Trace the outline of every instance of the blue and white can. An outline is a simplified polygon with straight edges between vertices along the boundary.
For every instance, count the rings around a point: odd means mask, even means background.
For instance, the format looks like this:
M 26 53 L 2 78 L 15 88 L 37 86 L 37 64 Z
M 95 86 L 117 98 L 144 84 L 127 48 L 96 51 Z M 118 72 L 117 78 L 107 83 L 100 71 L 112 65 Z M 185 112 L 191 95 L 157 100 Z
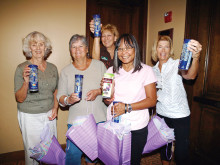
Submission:
M 189 41 L 191 40 L 189 39 L 184 39 L 184 42 L 181 55 L 178 68 L 181 70 L 188 70 L 190 66 L 192 56 L 192 52 L 187 49 Z
M 93 14 L 94 26 L 94 37 L 100 37 L 101 35 L 101 19 L 99 14 L 95 14 L 94 16 Z
M 75 76 L 75 80 L 74 93 L 77 93 L 77 98 L 78 96 L 81 100 L 82 96 L 82 92 L 83 80 L 83 75 L 80 75 L 76 74 Z
M 113 122 L 118 123 L 121 121 L 121 116 L 114 117 L 113 115 Z M 113 101 L 113 106 L 115 103 L 119 103 L 119 101 Z M 114 113 L 114 115 L 115 115 L 115 114 Z
M 29 91 L 35 93 L 33 92 L 38 92 L 38 66 L 36 65 L 30 65 L 27 67 L 31 68 L 29 78 Z

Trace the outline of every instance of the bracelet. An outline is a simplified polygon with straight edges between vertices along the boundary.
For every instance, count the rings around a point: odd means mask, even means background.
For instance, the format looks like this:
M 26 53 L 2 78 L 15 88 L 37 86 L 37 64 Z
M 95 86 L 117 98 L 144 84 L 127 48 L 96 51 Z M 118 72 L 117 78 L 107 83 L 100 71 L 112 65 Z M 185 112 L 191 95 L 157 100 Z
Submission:
M 127 104 L 125 102 L 125 115 L 127 112 Z
M 67 105 L 72 105 L 68 103 L 68 98 L 70 97 L 66 96 L 64 99 L 64 104 Z
M 129 114 L 132 110 L 131 104 L 128 104 L 128 112 Z

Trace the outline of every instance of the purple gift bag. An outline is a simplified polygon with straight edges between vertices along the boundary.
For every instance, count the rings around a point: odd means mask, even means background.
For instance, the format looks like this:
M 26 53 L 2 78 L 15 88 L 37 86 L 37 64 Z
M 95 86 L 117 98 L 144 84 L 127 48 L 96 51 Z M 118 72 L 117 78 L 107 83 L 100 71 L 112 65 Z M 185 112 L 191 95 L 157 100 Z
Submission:
M 98 156 L 100 160 L 104 163 L 108 165 L 114 164 L 115 165 L 119 165 L 123 164 L 126 165 L 130 164 L 131 148 L 131 133 L 124 135 L 122 139 L 119 139 L 116 134 L 115 134 L 110 130 L 104 127 L 105 123 L 101 123 L 97 125 L 97 129 L 98 149 Z
M 123 140 L 122 148 L 121 157 L 121 164 L 124 165 L 130 165 L 131 153 L 131 133 L 124 135 Z
M 41 140 L 34 148 L 30 148 L 30 152 L 32 153 L 30 157 L 38 161 L 43 163 L 50 164 L 64 165 L 65 163 L 65 153 L 62 149 L 59 143 L 56 138 L 50 131 L 49 125 L 47 124 L 44 128 L 40 136 Z
M 165 145 L 174 140 L 174 136 L 173 129 L 169 128 L 164 121 L 164 120 L 157 116 L 154 116 L 151 120 L 148 125 L 148 133 L 147 142 L 144 148 L 143 153 L 149 153 Z M 161 129 L 166 130 L 166 133 L 170 133 L 172 134 L 168 136 L 171 137 L 168 139 L 162 134 L 160 128 L 159 130 L 155 124 L 154 119 L 157 119 L 161 124 Z
M 55 136 L 53 136 L 52 141 L 52 142 L 46 155 L 44 155 L 42 159 L 41 158 L 40 162 L 48 164 L 54 164 L 61 165 L 65 165 L 65 155 L 66 155 L 64 151 L 62 149 L 60 145 Z
M 81 124 L 76 126 L 73 126 L 67 131 L 66 136 L 69 139 L 83 151 L 92 161 L 96 159 L 98 156 L 98 148 L 96 131 L 96 122 L 94 118 L 93 114 L 90 114 L 86 120 Z

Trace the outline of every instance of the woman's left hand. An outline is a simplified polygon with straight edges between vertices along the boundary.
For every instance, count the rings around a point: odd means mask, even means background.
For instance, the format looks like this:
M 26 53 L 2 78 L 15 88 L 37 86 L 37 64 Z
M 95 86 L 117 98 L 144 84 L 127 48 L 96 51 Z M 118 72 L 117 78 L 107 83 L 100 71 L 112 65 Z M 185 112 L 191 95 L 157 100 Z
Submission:
M 89 101 L 94 101 L 99 94 L 101 93 L 101 89 L 95 89 L 90 91 L 87 93 L 87 95 L 86 100 Z
M 54 120 L 57 116 L 58 112 L 58 108 L 54 108 L 53 107 L 51 116 L 47 117 L 50 119 L 48 120 Z
M 125 114 L 125 104 L 120 102 L 119 103 L 115 103 L 111 108 L 111 114 L 115 116 L 113 117 L 121 116 L 119 115 Z M 113 109 L 114 106 L 114 111 Z
M 202 50 L 202 46 L 198 41 L 191 39 L 188 45 L 188 50 L 192 52 L 193 56 L 192 54 L 192 58 L 196 58 L 199 59 L 201 50 Z

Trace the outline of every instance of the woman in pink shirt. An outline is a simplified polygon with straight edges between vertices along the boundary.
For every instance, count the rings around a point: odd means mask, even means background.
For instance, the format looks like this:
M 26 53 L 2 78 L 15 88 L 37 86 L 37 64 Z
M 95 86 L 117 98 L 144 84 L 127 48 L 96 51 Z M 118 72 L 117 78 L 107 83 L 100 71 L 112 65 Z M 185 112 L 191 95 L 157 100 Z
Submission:
M 131 145 L 131 164 L 135 165 L 140 164 L 142 152 L 144 147 L 146 143 L 147 137 L 148 132 L 147 127 L 149 120 L 149 113 L 148 108 L 156 105 L 156 99 L 157 101 L 156 93 L 156 89 L 155 84 L 156 80 L 155 76 L 151 67 L 141 63 L 140 56 L 139 48 L 136 40 L 133 35 L 129 34 L 123 34 L 116 43 L 116 46 L 114 54 L 114 62 L 113 67 L 110 67 L 106 72 L 115 74 L 114 92 L 111 99 L 105 101 L 105 103 L 109 105 L 107 111 L 107 119 L 111 121 L 112 115 L 112 100 L 121 102 L 114 104 L 114 111 L 115 117 L 121 116 L 121 122 L 131 123 L 132 140 Z

